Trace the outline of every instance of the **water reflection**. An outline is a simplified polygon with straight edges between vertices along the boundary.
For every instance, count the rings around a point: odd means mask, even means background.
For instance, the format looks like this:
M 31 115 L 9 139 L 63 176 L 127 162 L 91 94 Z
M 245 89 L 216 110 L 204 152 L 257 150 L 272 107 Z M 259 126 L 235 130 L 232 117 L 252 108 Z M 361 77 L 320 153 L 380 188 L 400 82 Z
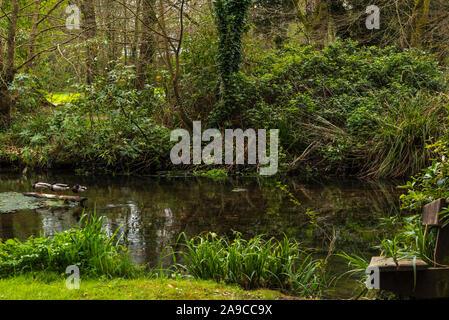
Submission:
M 88 189 L 83 195 L 89 198 L 88 210 L 96 209 L 97 213 L 106 216 L 105 226 L 110 234 L 122 225 L 123 234 L 134 261 L 139 264 L 156 265 L 159 257 L 166 246 L 174 243 L 182 231 L 191 237 L 207 230 L 223 235 L 231 235 L 233 231 L 241 231 L 245 237 L 263 233 L 269 235 L 280 236 L 284 233 L 323 253 L 328 252 L 325 233 L 337 233 L 337 250 L 352 252 L 359 250 L 366 251 L 369 246 L 376 243 L 382 231 L 378 229 L 378 218 L 398 214 L 398 191 L 394 185 L 385 183 L 370 183 L 351 180 L 309 184 L 293 179 L 283 181 L 301 203 L 299 207 L 293 204 L 284 193 L 277 188 L 275 181 L 252 179 L 230 179 L 224 182 L 214 182 L 206 179 L 81 177 L 64 175 L 56 175 L 29 177 L 6 173 L 0 175 L 0 192 L 14 191 L 19 192 L 31 191 L 31 181 L 38 180 L 87 185 Z M 0 237 L 4 239 L 16 237 L 20 239 L 39 234 L 51 235 L 76 225 L 81 215 L 80 207 L 70 207 L 19 211 L 13 214 L 0 214 Z M 321 229 L 313 228 L 305 212 L 307 208 L 314 210 Z M 247 189 L 235 193 L 235 189 Z
M 79 212 L 80 208 L 69 210 L 72 212 L 68 212 L 67 208 L 55 208 L 47 209 L 42 208 L 33 210 L 40 218 L 41 225 L 40 229 L 44 236 L 52 236 L 56 233 L 59 233 L 68 229 L 75 225 L 79 219 Z

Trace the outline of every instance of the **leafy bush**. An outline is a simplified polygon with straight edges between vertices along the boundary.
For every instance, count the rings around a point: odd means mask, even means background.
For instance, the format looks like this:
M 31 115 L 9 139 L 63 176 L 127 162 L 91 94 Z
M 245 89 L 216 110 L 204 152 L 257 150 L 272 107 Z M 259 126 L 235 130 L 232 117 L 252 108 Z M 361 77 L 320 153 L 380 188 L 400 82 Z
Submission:
M 37 109 L 48 103 L 45 97 L 47 93 L 43 87 L 37 76 L 28 74 L 20 73 L 15 76 L 14 81 L 10 84 L 9 88 L 11 95 L 14 100 L 16 104 L 20 106 L 21 111 L 26 112 L 32 112 Z
M 281 144 L 293 160 L 307 150 L 307 163 L 334 172 L 360 173 L 380 177 L 394 177 L 417 172 L 430 159 L 423 149 L 428 139 L 438 137 L 444 129 L 440 120 L 447 114 L 448 96 L 441 93 L 447 90 L 443 72 L 437 62 L 423 52 L 416 50 L 402 52 L 393 47 L 383 48 L 361 46 L 350 40 L 337 41 L 318 52 L 313 46 L 300 47 L 295 44 L 286 45 L 282 50 L 273 51 L 263 56 L 249 57 L 260 62 L 246 71 L 249 75 L 239 84 L 251 90 L 251 98 L 240 100 L 246 115 L 245 122 L 248 126 L 279 128 Z M 243 94 L 246 89 L 238 89 Z M 409 170 L 404 169 L 408 164 Z
M 121 246 L 116 233 L 109 237 L 103 227 L 104 217 L 83 214 L 79 227 L 57 234 L 53 238 L 45 237 L 31 237 L 27 240 L 22 242 L 16 239 L 9 239 L 4 242 L 0 241 L 0 277 L 6 277 L 33 271 L 42 271 L 55 272 L 60 274 L 65 272 L 66 268 L 71 265 L 77 265 L 82 273 L 86 275 L 113 277 L 132 277 L 137 274 L 138 270 L 132 263 L 125 248 Z
M 181 73 L 180 86 L 183 97 L 184 106 L 192 119 L 199 119 L 206 120 L 209 114 L 214 107 L 217 101 L 219 92 L 219 77 L 216 71 L 217 67 L 217 46 L 218 37 L 216 33 L 216 29 L 212 27 L 213 20 L 209 14 L 203 15 L 199 14 L 203 23 L 195 26 L 191 26 L 192 31 L 186 34 L 183 44 L 183 49 L 180 56 L 182 63 L 183 72 Z M 164 87 L 169 88 L 171 80 L 169 76 L 163 76 Z M 164 75 L 167 74 L 160 72 Z
M 140 172 L 162 168 L 168 165 L 171 144 L 168 129 L 154 123 L 153 114 L 158 103 L 158 96 L 153 94 L 152 88 L 142 91 L 132 88 L 132 80 L 136 77 L 132 69 L 118 66 L 117 69 L 111 70 L 106 77 L 100 77 L 90 86 L 81 86 L 77 90 L 83 94 L 70 104 L 52 109 L 46 112 L 16 112 L 10 130 L 4 136 L 4 144 L 12 146 L 16 154 L 5 148 L 0 156 L 14 161 L 17 155 L 24 165 L 43 167 L 68 166 L 90 170 L 117 171 L 124 173 Z
M 430 150 L 437 156 L 429 167 L 422 170 L 418 176 L 414 177 L 404 185 L 399 188 L 408 190 L 406 194 L 401 195 L 401 200 L 402 208 L 415 211 L 420 209 L 424 205 L 440 198 L 449 198 L 449 183 L 448 179 L 449 171 L 449 137 L 446 135 L 435 143 L 426 147 Z

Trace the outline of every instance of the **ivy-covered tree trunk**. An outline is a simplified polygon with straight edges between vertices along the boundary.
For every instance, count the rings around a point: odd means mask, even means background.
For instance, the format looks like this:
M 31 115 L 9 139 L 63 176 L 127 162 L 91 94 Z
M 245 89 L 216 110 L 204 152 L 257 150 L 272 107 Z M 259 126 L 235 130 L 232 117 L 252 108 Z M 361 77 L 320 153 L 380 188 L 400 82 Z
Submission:
M 227 125 L 234 111 L 237 106 L 234 98 L 235 90 L 235 75 L 238 73 L 242 58 L 242 38 L 246 24 L 248 15 L 248 10 L 251 4 L 251 0 L 213 0 L 213 8 L 219 41 L 218 48 L 218 68 L 220 75 L 220 100 L 219 104 L 212 113 L 211 118 L 212 123 L 216 125 Z

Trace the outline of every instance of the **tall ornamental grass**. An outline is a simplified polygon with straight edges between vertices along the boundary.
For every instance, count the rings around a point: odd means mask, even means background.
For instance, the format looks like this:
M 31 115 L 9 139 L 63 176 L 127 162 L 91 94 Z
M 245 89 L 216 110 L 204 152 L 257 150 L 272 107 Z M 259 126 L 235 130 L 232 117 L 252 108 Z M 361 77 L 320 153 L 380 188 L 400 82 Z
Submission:
M 311 255 L 300 248 L 300 244 L 285 237 L 280 241 L 273 238 L 266 240 L 261 236 L 257 236 L 248 240 L 242 238 L 240 233 L 236 233 L 234 240 L 224 237 L 219 237 L 213 233 L 209 233 L 192 238 L 188 238 L 183 232 L 178 239 L 184 241 L 180 252 L 185 262 L 180 266 L 196 279 L 214 280 L 218 282 L 235 283 L 246 289 L 263 288 L 279 289 L 310 297 L 319 295 L 328 283 L 327 275 L 325 271 L 325 261 L 313 259 Z

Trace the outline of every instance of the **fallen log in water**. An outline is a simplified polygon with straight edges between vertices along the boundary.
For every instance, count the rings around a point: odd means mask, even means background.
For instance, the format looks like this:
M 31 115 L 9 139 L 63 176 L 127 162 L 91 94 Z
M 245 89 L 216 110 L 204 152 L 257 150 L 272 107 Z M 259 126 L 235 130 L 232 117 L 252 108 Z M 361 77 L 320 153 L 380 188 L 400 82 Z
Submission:
M 63 195 L 45 194 L 44 194 L 32 192 L 30 193 L 23 193 L 24 196 L 39 198 L 43 199 L 54 200 L 62 200 L 66 202 L 76 202 L 80 204 L 82 206 L 84 206 L 84 202 L 88 200 L 86 197 L 72 196 Z

